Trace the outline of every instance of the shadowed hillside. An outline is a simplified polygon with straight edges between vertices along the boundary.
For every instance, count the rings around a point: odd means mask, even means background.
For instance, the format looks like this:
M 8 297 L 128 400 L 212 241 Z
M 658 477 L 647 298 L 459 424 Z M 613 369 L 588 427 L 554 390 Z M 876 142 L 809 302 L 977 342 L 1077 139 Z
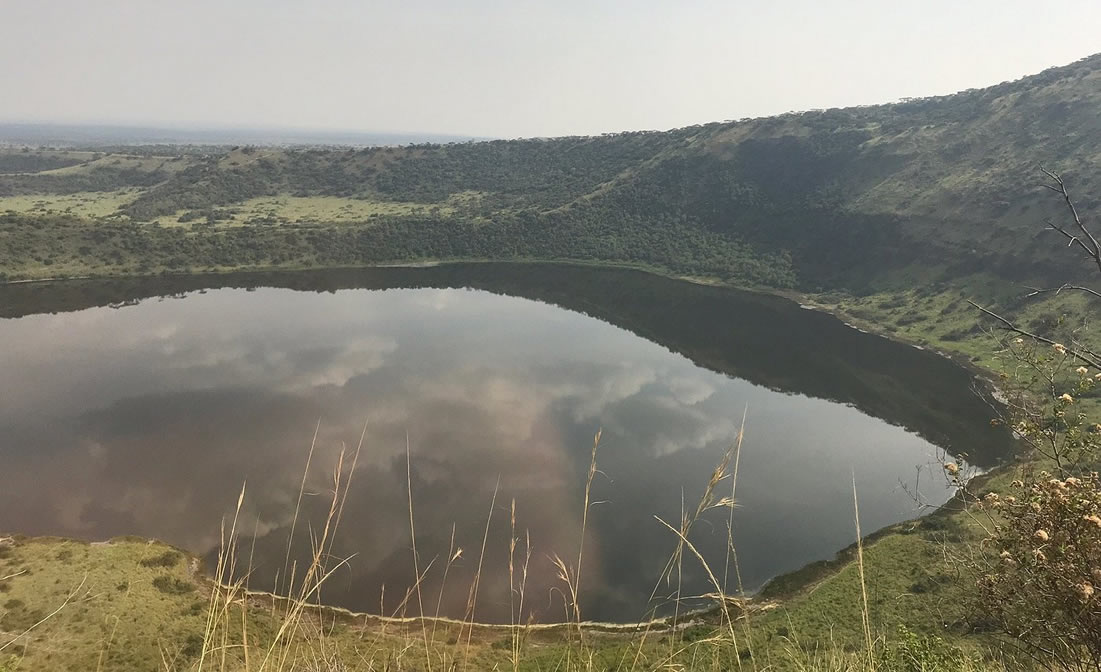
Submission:
M 290 273 L 257 273 L 210 276 L 171 276 L 156 280 L 127 278 L 49 283 L 22 283 L 0 289 L 0 319 L 48 311 L 64 312 L 108 305 L 122 307 L 153 297 L 177 296 L 213 288 L 283 287 L 300 291 L 331 292 L 344 289 L 435 288 L 471 288 L 544 301 L 599 318 L 684 355 L 699 366 L 789 394 L 800 394 L 852 405 L 866 413 L 904 427 L 984 468 L 1005 461 L 1010 441 L 1005 429 L 973 421 L 992 412 L 986 390 L 972 380 L 972 373 L 946 359 L 869 334 L 862 334 L 828 314 L 805 310 L 792 301 L 768 295 L 680 282 L 648 274 L 611 269 L 554 265 L 493 263 L 443 265 L 427 268 L 399 268 Z
M 5 160 L 0 182 L 0 260 L 0 271 L 12 278 L 179 270 L 356 265 L 425 259 L 569 259 L 624 263 L 763 286 L 870 291 L 958 278 L 982 271 L 1016 279 L 1042 277 L 1053 252 L 1048 238 L 1034 235 L 1059 204 L 1041 196 L 1036 167 L 1042 163 L 1063 172 L 1069 183 L 1087 189 L 1101 180 L 1101 54 L 991 88 L 885 105 L 816 111 L 673 130 L 580 137 L 340 150 L 237 148 L 205 153 L 147 146 L 130 154 L 63 152 Z M 1082 193 L 1080 207 L 1087 217 L 1098 210 L 1099 201 Z

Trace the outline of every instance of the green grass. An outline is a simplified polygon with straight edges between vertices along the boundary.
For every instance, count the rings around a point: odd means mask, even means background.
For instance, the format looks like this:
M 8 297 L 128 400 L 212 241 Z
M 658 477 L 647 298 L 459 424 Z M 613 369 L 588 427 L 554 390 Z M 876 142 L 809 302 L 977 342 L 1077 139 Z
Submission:
M 923 635 L 940 635 L 949 644 L 983 656 L 993 656 L 990 638 L 967 633 L 967 598 L 973 584 L 950 559 L 962 555 L 977 538 L 968 514 L 946 511 L 921 521 L 896 525 L 869 538 L 865 557 L 870 619 L 877 641 L 888 641 L 900 624 Z M 849 548 L 835 562 L 813 566 L 772 582 L 750 613 L 750 635 L 747 641 L 758 658 L 769 662 L 771 669 L 803 669 L 814 651 L 849 657 L 862 648 L 859 577 Z M 126 542 L 100 547 L 57 541 L 39 541 L 16 548 L 19 558 L 0 561 L 0 576 L 24 566 L 33 569 L 34 585 L 24 575 L 9 581 L 10 599 L 21 601 L 12 618 L 26 621 L 30 615 L 49 613 L 86 572 L 100 585 L 141 583 L 143 609 L 164 609 L 166 613 L 148 614 L 147 623 L 167 623 L 173 609 L 191 608 L 206 595 L 200 590 L 190 597 L 176 581 L 192 581 L 177 566 L 167 573 L 160 568 L 171 553 L 162 547 Z M 803 297 L 840 312 L 859 325 L 962 358 L 994 376 L 1001 362 L 993 357 L 994 341 L 989 334 L 973 329 L 978 317 L 963 299 L 1008 301 L 995 282 L 980 276 L 968 288 L 945 287 L 929 292 L 886 292 L 857 297 L 832 294 Z M 684 648 L 675 658 L 688 669 L 709 669 L 717 624 L 712 616 L 686 636 L 660 634 L 640 645 L 637 635 L 607 633 L 593 636 L 592 656 L 613 668 L 637 654 L 650 664 L 669 655 L 669 647 Z M 85 663 L 103 649 L 104 629 L 88 629 L 67 610 L 37 632 L 36 638 L 79 632 L 79 645 L 65 651 Z M 532 637 L 532 645 L 525 653 L 523 669 L 552 669 L 568 649 L 561 632 L 546 631 Z M 340 616 L 343 626 L 329 645 L 355 656 L 357 643 L 377 636 L 382 625 L 373 619 Z M 1083 296 L 1064 295 L 1014 307 L 1015 318 L 1029 323 L 1056 312 L 1085 310 Z M 499 630 L 479 630 L 475 658 L 488 666 L 507 666 L 507 648 Z M 24 652 L 30 662 L 55 661 L 44 642 L 31 637 Z M 996 490 L 1004 488 L 1015 474 L 1013 465 L 992 474 L 982 487 Z M 168 644 L 183 648 L 194 633 L 195 620 L 185 620 Z M 163 637 L 155 643 L 131 644 L 132 655 L 149 659 L 166 645 Z M 88 606 L 97 622 L 111 619 L 111 599 Z M 409 633 L 397 635 L 374 654 L 408 645 Z M 138 642 L 150 634 L 146 628 L 123 632 L 128 641 Z M 272 623 L 250 612 L 257 632 L 271 631 Z M 415 645 L 402 654 L 409 665 L 419 656 Z M 1088 413 L 1099 410 L 1096 400 L 1081 400 Z M 677 642 L 697 637 L 703 644 L 688 646 Z M 53 543 L 65 547 L 44 550 Z M 62 559 L 61 550 L 73 551 Z
M 171 670 L 193 670 L 204 635 L 212 584 L 196 571 L 199 561 L 178 550 L 157 542 L 126 538 L 99 544 L 44 538 L 15 540 L 0 552 L 0 576 L 12 576 L 0 583 L 0 647 L 12 642 L 0 655 L 0 662 L 13 670 L 163 669 L 162 658 L 169 660 Z M 838 566 L 810 580 L 805 576 L 753 604 L 747 625 L 737 621 L 738 647 L 732 646 L 716 612 L 685 619 L 685 629 L 672 633 L 658 623 L 646 633 L 587 627 L 586 655 L 594 661 L 592 669 L 664 669 L 670 663 L 687 670 L 712 670 L 715 663 L 753 654 L 761 666 L 772 670 L 861 669 L 860 654 L 865 636 L 861 626 L 860 576 L 849 552 Z M 871 539 L 865 549 L 865 577 L 870 603 L 869 613 L 877 650 L 887 644 L 900 623 L 921 634 L 941 635 L 949 645 L 995 660 L 989 640 L 963 635 L 960 624 L 966 613 L 966 585 L 954 580 L 944 560 L 946 547 L 973 540 L 965 525 L 949 515 L 914 523 L 903 523 Z M 425 662 L 420 626 L 415 622 L 392 622 L 335 609 L 326 609 L 307 617 L 295 640 L 302 658 L 324 655 L 361 665 L 350 669 L 379 669 L 386 661 L 416 669 Z M 467 652 L 461 624 L 442 622 L 428 648 L 437 661 L 467 661 L 461 669 L 510 669 L 512 640 L 508 626 L 478 626 L 471 631 L 471 649 Z M 567 625 L 526 631 L 518 670 L 580 669 Z M 241 637 L 241 606 L 247 603 L 245 626 L 258 650 L 272 641 L 287 601 L 256 593 L 246 600 L 231 600 L 228 637 Z M 243 669 L 240 656 L 232 654 L 229 669 Z M 46 619 L 24 636 L 18 634 Z
M 443 620 L 429 641 L 427 622 L 384 619 L 340 610 L 304 606 L 308 596 L 289 600 L 265 594 L 246 594 L 239 582 L 218 589 L 197 571 L 198 562 L 177 549 L 145 540 L 121 539 L 105 544 L 88 544 L 58 539 L 14 540 L 0 551 L 0 573 L 5 600 L 0 621 L 0 646 L 9 645 L 8 667 L 19 669 L 147 669 L 161 657 L 167 670 L 195 670 L 197 651 L 213 652 L 217 665 L 205 669 L 252 669 L 236 643 L 247 638 L 253 659 L 272 649 L 327 670 L 345 669 L 332 661 L 342 661 L 355 669 L 424 669 L 430 661 L 444 669 L 589 670 L 724 670 L 744 661 L 772 670 L 870 670 L 893 644 L 900 625 L 922 636 L 944 638 L 936 646 L 996 667 L 1001 662 L 989 639 L 967 633 L 969 578 L 958 576 L 959 564 L 950 561 L 978 539 L 966 515 L 946 508 L 934 516 L 885 529 L 865 539 L 863 569 L 853 562 L 854 549 L 845 549 L 836 561 L 777 579 L 743 609 L 733 608 L 736 620 L 728 624 L 720 610 L 682 616 L 675 631 L 665 621 L 626 629 L 607 626 L 483 626 Z M 866 632 L 861 594 L 865 586 L 869 596 Z M 712 483 L 721 483 L 726 461 L 712 474 Z M 297 624 L 284 636 L 277 635 L 288 621 Z
M 280 222 L 306 224 L 337 224 L 360 223 L 381 216 L 410 215 L 434 207 L 424 204 L 325 196 L 293 196 L 284 194 L 277 196 L 252 198 L 228 208 L 232 215 L 221 225 L 243 226 L 255 219 L 271 218 Z M 119 213 L 120 209 L 132 202 L 140 192 L 138 188 L 129 188 L 104 192 L 79 192 L 64 194 L 45 193 L 0 197 L 0 212 L 10 211 L 22 214 L 69 214 L 84 218 L 94 219 L 112 216 L 129 218 Z M 190 229 L 190 224 L 178 222 L 179 217 L 190 211 L 180 210 L 173 214 L 155 217 L 149 222 L 164 226 L 183 226 Z M 454 211 L 453 206 L 443 205 L 436 210 L 444 217 Z
M 193 670 L 200 650 L 209 604 L 210 581 L 192 573 L 196 560 L 181 554 L 177 564 L 165 568 L 158 559 L 178 552 L 157 542 L 122 539 L 99 545 L 56 539 L 30 539 L 17 542 L 0 561 L 0 576 L 17 575 L 4 581 L 0 598 L 0 646 L 11 643 L 0 655 L 0 662 L 13 670 L 110 670 L 163 669 L 162 658 L 169 660 L 172 670 Z M 750 620 L 751 638 L 738 645 L 743 654 L 750 642 L 757 657 L 775 669 L 798 669 L 807 662 L 805 648 L 847 657 L 861 640 L 858 577 L 850 565 L 782 605 L 770 602 Z M 365 661 L 373 661 L 378 669 L 388 660 L 417 670 L 425 660 L 420 628 L 416 623 L 396 623 L 336 610 L 325 610 L 306 619 L 307 625 L 297 635 L 301 658 L 319 655 L 318 637 L 323 632 L 326 655 L 361 665 L 350 669 L 371 669 Z M 735 651 L 722 641 L 723 629 L 709 617 L 676 634 L 656 628 L 643 641 L 640 635 L 590 628 L 587 637 L 587 650 L 595 662 L 593 669 L 629 669 L 637 656 L 637 669 L 660 669 L 666 661 L 693 670 L 711 669 L 716 656 L 729 662 Z M 930 571 L 922 563 L 935 562 L 935 542 L 924 541 L 928 548 L 916 556 L 909 535 L 885 538 L 868 549 L 869 589 L 874 597 L 872 609 L 884 634 L 890 622 L 913 622 L 935 603 L 932 599 L 906 600 L 902 596 L 917 574 Z M 466 661 L 465 669 L 510 669 L 511 633 L 507 626 L 474 627 L 469 654 L 457 622 L 441 624 L 430 644 L 430 654 L 439 660 Z M 565 626 L 526 632 L 519 670 L 560 670 L 570 653 Z M 270 598 L 255 594 L 247 602 L 247 628 L 257 648 L 271 642 L 278 625 Z M 240 600 L 232 604 L 231 637 L 240 637 Z M 901 563 L 907 574 L 880 570 Z M 231 669 L 242 669 L 239 655 L 231 655 Z M 17 635 L 45 619 L 41 624 L 23 636 Z
M 1054 332 L 1067 340 L 1076 338 L 1095 348 L 1101 344 L 1101 334 L 1084 327 L 1082 319 L 1074 316 L 1089 316 L 1095 308 L 1089 296 L 1079 292 L 1066 292 L 1025 298 L 1029 290 L 1017 284 L 990 275 L 975 275 L 935 287 L 919 286 L 903 291 L 887 291 L 855 296 L 838 293 L 804 296 L 802 300 L 833 312 L 854 325 L 898 340 L 933 349 L 994 375 L 1002 373 L 1003 362 L 998 359 L 997 324 L 981 315 L 967 300 L 993 309 L 1011 319 L 1018 326 L 1037 332 Z M 1059 316 L 1072 316 L 1060 324 Z
M 4 582 L 4 601 L 12 600 L 2 634 L 9 636 L 57 608 L 78 585 L 82 591 L 61 612 L 18 642 L 18 655 L 7 663 L 15 669 L 94 669 L 101 659 L 111 663 L 102 669 L 133 669 L 157 662 L 163 651 L 176 658 L 171 669 L 188 669 L 194 661 L 178 652 L 194 650 L 195 637 L 202 635 L 210 585 L 191 573 L 192 563 L 161 544 L 126 539 L 99 546 L 61 540 L 29 540 L 14 547 L 0 562 L 0 576 L 30 570 Z M 725 638 L 717 613 L 708 614 L 681 633 L 656 632 L 643 639 L 636 633 L 590 632 L 587 651 L 597 669 L 629 669 L 637 657 L 639 669 L 658 669 L 670 662 L 689 670 L 713 670 L 716 660 L 728 663 L 752 650 L 759 663 L 775 670 L 860 669 L 865 636 L 861 623 L 860 576 L 850 547 L 831 563 L 822 563 L 774 580 L 748 610 L 748 638 L 740 628 L 737 650 Z M 958 647 L 998 667 L 993 640 L 967 631 L 968 599 L 973 583 L 953 560 L 979 539 L 968 514 L 947 509 L 931 517 L 896 525 L 866 538 L 864 582 L 869 596 L 869 621 L 878 647 L 887 646 L 900 624 L 924 636 L 942 636 L 946 646 Z M 327 654 L 349 660 L 399 660 L 408 667 L 423 664 L 424 655 L 416 625 L 386 623 L 370 617 L 326 609 L 328 629 L 323 629 Z M 967 319 L 967 312 L 943 310 L 958 300 L 958 290 L 946 290 L 930 298 L 911 293 L 864 297 L 837 305 L 862 309 L 886 323 L 910 309 L 931 317 L 905 326 L 907 338 L 961 354 L 990 352 L 989 336 L 980 335 L 961 341 L 936 338 Z M 511 666 L 509 632 L 500 628 L 476 628 L 470 654 L 456 643 L 456 625 L 447 624 L 430 647 L 431 655 L 454 662 L 469 656 L 466 669 L 506 669 Z M 518 669 L 533 670 L 561 669 L 566 656 L 576 656 L 562 628 L 530 633 Z M 271 618 L 271 598 L 256 596 L 248 599 L 247 628 L 262 641 L 273 634 L 279 620 Z M 988 476 L 983 488 L 1003 489 L 1015 473 L 1012 466 Z M 300 643 L 316 655 L 316 627 Z M 1029 308 L 1024 315 L 1042 314 L 1047 308 Z
M 0 197 L 0 213 L 8 211 L 24 214 L 70 214 L 85 218 L 99 218 L 117 215 L 120 208 L 132 202 L 139 192 L 136 188 L 130 188 L 104 192 L 78 192 L 67 194 L 34 194 Z
M 992 641 L 986 636 L 969 634 L 966 621 L 972 579 L 958 575 L 959 564 L 951 561 L 978 540 L 968 513 L 945 511 L 917 522 L 902 523 L 870 536 L 865 551 L 865 581 L 869 595 L 869 616 L 877 641 L 888 641 L 900 624 L 923 635 L 939 635 L 949 644 L 983 656 L 992 656 Z M 852 656 L 862 648 L 860 583 L 851 548 L 832 563 L 823 563 L 774 580 L 750 612 L 750 637 L 739 646 L 751 646 L 756 656 L 776 669 L 803 669 L 813 655 Z M 993 376 L 1001 363 L 991 356 L 995 341 L 987 334 L 969 329 L 978 319 L 963 298 L 980 298 L 997 285 L 979 279 L 969 288 L 945 287 L 928 294 L 913 291 L 875 294 L 861 297 L 822 295 L 807 298 L 846 314 L 858 324 L 966 359 Z M 613 669 L 636 653 L 651 664 L 669 654 L 669 646 L 686 647 L 675 658 L 689 669 L 709 669 L 717 624 L 714 614 L 682 638 L 697 638 L 701 645 L 678 644 L 683 636 L 661 634 L 640 645 L 637 635 L 603 634 L 594 637 L 591 653 Z M 187 599 L 175 592 L 176 584 L 163 581 L 161 591 L 152 582 L 166 574 L 157 569 L 167 551 L 148 547 L 144 554 L 132 554 L 116 563 L 115 582 L 132 581 L 128 562 L 143 567 L 139 576 L 150 583 L 141 599 L 153 594 L 156 607 Z M 560 632 L 541 632 L 524 655 L 523 669 L 552 669 L 568 649 Z M 47 583 L 70 584 L 79 577 L 57 561 L 58 554 L 47 552 L 22 561 Z M 1082 310 L 1082 297 L 1067 295 L 1016 308 L 1018 318 L 1030 322 L 1056 310 Z M 488 667 L 508 665 L 504 640 L 497 630 L 480 631 L 476 656 Z M 352 618 L 330 644 L 341 650 L 355 651 L 355 643 L 341 643 L 346 635 L 358 641 L 376 636 L 380 623 L 370 620 L 361 628 L 359 618 Z M 66 593 L 58 588 L 51 592 L 21 591 L 19 598 L 32 608 L 45 613 Z M 981 487 L 997 490 L 1004 488 L 1015 474 L 1013 465 L 992 474 Z M 101 645 L 89 640 L 73 651 L 84 660 Z M 419 655 L 415 646 L 403 654 L 410 663 Z M 176 645 L 195 633 L 181 630 Z M 1097 403 L 1085 398 L 1087 411 L 1096 411 Z M 400 635 L 386 646 L 402 647 Z M 126 637 L 144 637 L 144 631 Z M 101 546 L 83 547 L 99 552 Z
M 1088 176 L 1101 159 L 1094 140 L 1101 57 L 1013 83 L 929 101 L 814 113 L 653 134 L 476 144 L 442 148 L 317 152 L 238 150 L 207 158 L 110 154 L 81 164 L 0 178 L 0 211 L 19 215 L 0 220 L 0 272 L 10 279 L 278 268 L 316 268 L 446 259 L 544 259 L 642 267 L 659 273 L 721 283 L 803 288 L 799 298 L 837 313 L 858 326 L 950 355 L 991 376 L 1000 372 L 995 343 L 965 299 L 997 307 L 1025 326 L 1044 325 L 1059 314 L 1090 315 L 1083 296 L 1063 294 L 1021 304 L 1018 283 L 1033 273 L 1020 267 L 1061 254 L 1033 237 L 1044 215 L 1059 209 L 1033 195 L 1034 162 L 1057 158 Z M 987 639 L 968 634 L 964 623 L 971 578 L 956 575 L 952 559 L 976 540 L 966 513 L 946 512 L 873 535 L 865 550 L 863 584 L 849 550 L 838 558 L 777 579 L 748 613 L 748 637 L 736 647 L 724 637 L 714 615 L 681 634 L 657 633 L 640 643 L 639 635 L 590 632 L 587 651 L 564 643 L 562 629 L 533 633 L 519 666 L 525 669 L 578 669 L 576 654 L 590 654 L 594 669 L 732 669 L 752 647 L 755 661 L 772 669 L 856 668 L 870 633 L 881 643 L 901 625 L 973 651 L 986 651 Z M 0 571 L 0 647 L 64 603 L 65 608 L 0 653 L 0 669 L 155 669 L 188 669 L 211 607 L 209 585 L 192 574 L 189 561 L 171 564 L 171 548 L 130 539 L 96 546 L 61 540 L 27 540 L 2 553 Z M 450 643 L 452 626 L 423 652 L 416 627 L 323 611 L 294 644 L 318 660 L 320 643 L 347 661 L 368 661 L 376 669 L 402 669 L 463 660 L 467 669 L 509 668 L 507 631 L 477 627 L 471 653 Z M 223 630 L 231 640 L 247 627 L 262 647 L 279 625 L 268 601 L 256 596 L 226 604 L 221 616 L 245 612 Z M 211 226 L 179 221 L 182 215 L 211 211 L 224 217 Z M 1001 489 L 1014 473 L 1012 465 L 988 477 L 982 487 Z M 140 223 L 112 216 L 121 208 L 148 215 Z M 1083 398 L 1081 408 L 1096 415 L 1101 401 Z M 862 587 L 869 591 L 869 613 L 862 613 Z
M 282 195 L 251 198 L 223 209 L 230 216 L 217 226 L 245 226 L 257 220 L 270 220 L 282 223 L 310 225 L 327 224 L 360 224 L 379 217 L 411 215 L 437 208 L 436 212 L 442 216 L 449 216 L 455 209 L 449 205 L 433 206 L 424 204 L 318 195 L 308 196 Z M 149 221 L 164 226 L 183 226 L 191 228 L 189 224 L 179 222 L 179 217 L 189 211 L 181 210 L 175 213 L 154 218 Z M 0 209 L 3 203 L 0 199 Z
M 181 554 L 174 565 L 146 567 L 143 562 L 169 550 L 162 544 L 140 540 L 117 540 L 100 545 L 46 538 L 18 541 L 0 557 L 0 577 L 11 576 L 0 584 L 0 646 L 10 643 L 0 656 L 14 670 L 95 670 L 101 663 L 104 669 L 156 669 L 160 664 L 160 647 L 182 648 L 191 634 L 200 631 L 205 613 L 204 594 L 195 592 L 197 563 Z M 157 589 L 157 581 L 180 587 L 169 592 Z M 20 634 L 45 618 L 43 623 L 20 638 Z M 46 616 L 60 607 L 61 611 L 51 618 Z
M 88 158 L 80 164 L 35 173 L 39 175 L 70 176 L 93 172 L 98 169 L 107 168 L 114 170 L 126 170 L 138 172 L 164 171 L 168 173 L 174 173 L 185 168 L 191 163 L 187 160 L 177 160 L 175 156 L 142 156 L 114 153 L 94 153 L 101 158 L 90 160 L 93 156 L 87 156 L 90 152 L 80 152 Z
M 226 268 L 330 267 L 438 259 L 563 259 L 645 264 L 679 275 L 718 277 L 728 282 L 823 292 L 880 293 L 889 288 L 962 281 L 976 268 L 1020 282 L 1060 251 L 1035 235 L 1047 216 L 1066 215 L 1057 199 L 1037 188 L 1039 162 L 1064 171 L 1087 219 L 1101 212 L 1089 181 L 1101 161 L 1097 117 L 1101 54 L 1015 81 L 931 99 L 710 124 L 661 132 L 382 148 L 308 150 L 292 148 L 138 148 L 40 172 L 0 175 L 0 196 L 141 190 L 123 209 L 137 222 L 153 222 L 189 235 L 184 240 L 134 227 L 106 241 L 98 204 L 76 202 L 71 211 L 92 221 L 60 228 L 41 216 L 20 226 L 38 233 L 0 231 L 0 273 L 16 279 Z M 56 163 L 50 151 L 9 150 L 0 152 L 11 166 Z M 181 226 L 180 216 L 224 214 L 213 226 Z M 226 231 L 245 230 L 228 242 Z

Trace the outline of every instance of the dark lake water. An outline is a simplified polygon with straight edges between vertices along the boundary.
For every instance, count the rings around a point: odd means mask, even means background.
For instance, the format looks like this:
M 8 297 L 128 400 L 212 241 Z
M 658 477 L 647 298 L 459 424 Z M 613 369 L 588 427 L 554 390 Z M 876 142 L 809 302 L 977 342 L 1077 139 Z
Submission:
M 421 569 L 437 558 L 423 584 L 427 611 L 434 611 L 452 534 L 464 554 L 451 566 L 442 600 L 444 614 L 462 617 L 495 488 L 499 482 L 478 600 L 478 620 L 509 621 L 508 551 L 510 504 L 515 499 L 517 535 L 532 540 L 527 605 L 538 621 L 560 620 L 563 603 L 551 557 L 577 558 L 584 488 L 594 434 L 602 428 L 582 570 L 582 611 L 586 618 L 632 622 L 648 613 L 650 595 L 676 540 L 653 516 L 677 523 L 683 508 L 691 509 L 748 410 L 738 484 L 734 536 L 745 586 L 753 590 L 775 575 L 830 556 L 853 541 L 852 480 L 855 474 L 865 532 L 920 514 L 914 495 L 935 506 L 950 497 L 939 466 L 945 450 L 983 468 L 996 463 L 1009 445 L 967 372 L 939 356 L 855 330 L 783 299 L 668 280 L 637 272 L 560 266 L 488 264 L 428 268 L 57 283 L 0 287 L 0 531 L 99 539 L 126 534 L 153 536 L 204 555 L 218 548 L 220 521 L 248 481 L 241 529 L 256 536 L 254 588 L 283 568 L 288 535 L 313 432 L 320 427 L 295 540 L 299 551 L 308 544 L 309 524 L 321 522 L 337 453 L 343 443 L 355 447 L 365 420 L 369 429 L 339 530 L 336 552 L 355 556 L 325 585 L 323 601 L 366 611 L 393 610 L 413 580 L 407 501 L 406 448 L 408 442 Z M 716 510 L 693 533 L 693 541 L 719 570 L 725 561 L 726 510 Z M 697 563 L 685 561 L 683 593 L 691 596 L 710 589 Z

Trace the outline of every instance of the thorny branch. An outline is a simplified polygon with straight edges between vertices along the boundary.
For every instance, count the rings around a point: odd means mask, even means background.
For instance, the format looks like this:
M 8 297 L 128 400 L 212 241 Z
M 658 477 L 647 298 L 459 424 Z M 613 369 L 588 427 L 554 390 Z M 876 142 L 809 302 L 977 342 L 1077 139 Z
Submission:
M 1063 180 L 1059 174 L 1042 167 L 1040 171 L 1054 183 L 1041 186 L 1060 195 L 1067 206 L 1077 232 L 1068 231 L 1066 227 L 1056 224 L 1049 220 L 1045 221 L 1049 229 L 1056 231 L 1068 239 L 1068 246 L 1077 246 L 1090 257 L 1101 273 L 1101 245 L 1082 220 Z M 1035 341 L 1054 346 L 1061 345 L 1052 340 L 1020 328 L 1007 318 L 968 299 L 969 304 L 983 313 L 999 322 L 1004 329 Z M 1046 293 L 1059 293 L 1065 290 L 1080 291 L 1101 299 L 1101 292 L 1084 286 L 1065 283 L 1058 288 L 1043 288 L 1027 287 L 1032 291 L 1024 298 L 1029 298 Z M 1073 347 L 1065 347 L 1068 355 L 1090 366 L 1101 368 L 1101 356 L 1076 343 Z
M 1097 298 L 1101 298 L 1101 293 L 1093 289 L 1088 287 L 1069 284 L 1064 284 L 1056 288 L 1038 288 L 1025 286 L 1032 291 L 1024 298 L 1030 298 L 1045 293 L 1053 293 L 1058 294 L 1065 290 L 1081 291 L 1089 294 Z
M 968 299 L 968 304 L 977 309 L 988 316 L 995 319 L 1001 323 L 1004 329 L 1030 339 L 1053 346 L 1060 345 L 1055 341 L 1020 328 L 1004 317 Z M 1064 347 L 1068 355 L 1088 365 L 1101 369 L 1101 357 L 1083 347 Z
M 1101 246 L 1093 235 L 1083 223 L 1071 198 L 1063 180 L 1058 174 L 1041 167 L 1041 171 L 1053 181 L 1055 185 L 1042 185 L 1046 188 L 1060 195 L 1068 207 L 1078 232 L 1077 234 L 1070 233 L 1063 227 L 1048 221 L 1048 226 L 1068 239 L 1068 246 L 1077 245 L 1091 257 L 1101 272 Z

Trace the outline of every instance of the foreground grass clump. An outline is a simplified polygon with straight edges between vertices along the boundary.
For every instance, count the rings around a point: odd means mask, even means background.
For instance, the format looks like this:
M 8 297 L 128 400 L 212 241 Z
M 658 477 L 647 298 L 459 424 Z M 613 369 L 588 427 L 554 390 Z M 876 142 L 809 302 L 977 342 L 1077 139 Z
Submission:
M 159 669 L 166 670 L 484 670 L 698 670 L 743 669 L 798 670 L 919 670 L 1000 669 L 1003 660 L 966 626 L 966 582 L 950 575 L 955 565 L 948 560 L 977 536 L 965 513 L 945 510 L 932 517 L 894 526 L 839 554 L 838 560 L 776 580 L 751 601 L 725 596 L 722 609 L 620 628 L 580 623 L 580 612 L 564 625 L 478 625 L 466 620 L 383 618 L 311 605 L 310 601 L 334 567 L 325 564 L 329 525 L 317 531 L 315 559 L 280 596 L 247 591 L 247 577 L 231 575 L 238 547 L 235 522 L 228 523 L 225 547 L 213 575 L 227 578 L 221 585 L 199 571 L 198 560 L 158 542 L 125 538 L 95 545 L 60 539 L 6 539 L 0 547 L 0 664 L 11 670 Z M 728 462 L 717 468 L 700 510 L 725 501 L 715 490 L 726 481 Z M 516 557 L 514 584 L 522 601 L 524 556 L 521 542 L 507 550 Z M 330 525 L 337 517 L 350 472 L 336 482 Z M 573 564 L 562 561 L 566 582 L 577 582 Z M 701 561 L 685 540 L 682 562 Z M 695 522 L 690 518 L 671 534 L 674 541 Z M 433 596 L 418 596 L 416 585 L 406 592 L 407 603 Z
M 712 580 L 714 609 L 691 614 L 679 607 L 673 616 L 623 627 L 588 623 L 578 602 L 585 544 L 568 560 L 557 556 L 567 623 L 546 625 L 520 622 L 496 626 L 475 622 L 485 545 L 468 559 L 477 563 L 464 619 L 404 618 L 406 612 L 430 614 L 435 595 L 422 595 L 421 581 L 434 567 L 417 554 L 413 483 L 408 483 L 413 567 L 418 577 L 393 615 L 360 614 L 315 605 L 326 579 L 356 558 L 336 558 L 331 547 L 360 454 L 341 454 L 333 473 L 328 517 L 310 524 L 311 554 L 307 562 L 288 566 L 279 595 L 249 591 L 249 542 L 237 529 L 245 492 L 242 488 L 235 515 L 223 522 L 221 551 L 209 574 L 200 573 L 198 560 L 163 544 L 132 538 L 91 545 L 62 539 L 5 539 L 0 552 L 0 590 L 6 595 L 0 615 L 0 658 L 10 670 L 37 669 L 162 670 L 517 670 L 885 670 L 999 669 L 1006 660 L 968 625 L 967 597 L 975 578 L 958 574 L 966 566 L 955 560 L 982 535 L 972 528 L 968 511 L 947 506 L 931 518 L 897 525 L 861 541 L 858 523 L 853 530 L 858 542 L 833 561 L 775 581 L 752 600 L 726 583 L 738 584 L 733 519 L 741 435 L 711 474 L 698 505 L 676 525 L 657 519 L 668 530 L 673 551 L 660 579 L 679 586 L 683 563 L 697 563 Z M 716 508 L 726 517 L 729 547 L 725 565 L 710 565 L 691 543 L 692 528 Z M 522 614 L 530 543 L 516 529 L 512 505 L 508 579 Z M 600 435 L 594 441 L 584 500 L 578 513 L 584 530 Z M 486 522 L 486 537 L 500 503 L 493 497 Z M 433 569 L 444 572 L 459 555 L 448 552 L 449 561 Z
M 201 631 L 206 602 L 193 590 L 199 581 L 197 562 L 159 543 L 124 539 L 92 544 L 60 539 L 8 539 L 0 541 L 0 644 L 0 664 L 16 670 L 155 669 L 161 666 L 162 654 L 176 658 L 186 656 L 188 646 Z M 148 560 L 166 556 L 172 552 L 178 560 L 170 566 L 148 566 Z M 172 585 L 171 592 L 157 588 L 161 584 Z
M 578 661 L 576 633 L 570 626 L 514 629 L 509 626 L 471 626 L 455 621 L 427 622 L 428 656 L 420 620 L 388 620 L 332 609 L 304 608 L 291 636 L 284 633 L 286 661 L 261 667 L 262 659 L 285 622 L 289 601 L 261 594 L 235 594 L 222 588 L 216 595 L 211 580 L 194 572 L 198 561 L 158 542 L 124 539 L 97 544 L 45 538 L 6 541 L 0 565 L 0 588 L 0 670 L 197 670 L 205 647 L 208 657 L 201 669 L 321 669 L 325 670 L 426 669 L 430 657 L 435 669 L 557 669 L 644 670 L 670 669 L 671 664 L 689 670 L 742 669 L 929 670 L 969 669 L 948 666 L 909 667 L 901 661 L 935 655 L 966 662 L 970 669 L 999 669 L 983 638 L 963 634 L 962 587 L 937 571 L 943 564 L 944 523 L 917 522 L 903 533 L 893 530 L 865 548 L 865 571 L 873 633 L 873 651 L 864 651 L 859 572 L 855 562 L 847 562 L 810 585 L 750 606 L 748 624 L 736 617 L 737 647 L 715 613 L 685 619 L 677 632 L 662 623 L 623 630 L 585 628 L 586 657 Z M 246 631 L 251 649 L 247 668 L 241 642 Z M 209 633 L 212 605 L 222 626 Z M 159 559 L 178 556 L 179 563 L 165 568 Z

